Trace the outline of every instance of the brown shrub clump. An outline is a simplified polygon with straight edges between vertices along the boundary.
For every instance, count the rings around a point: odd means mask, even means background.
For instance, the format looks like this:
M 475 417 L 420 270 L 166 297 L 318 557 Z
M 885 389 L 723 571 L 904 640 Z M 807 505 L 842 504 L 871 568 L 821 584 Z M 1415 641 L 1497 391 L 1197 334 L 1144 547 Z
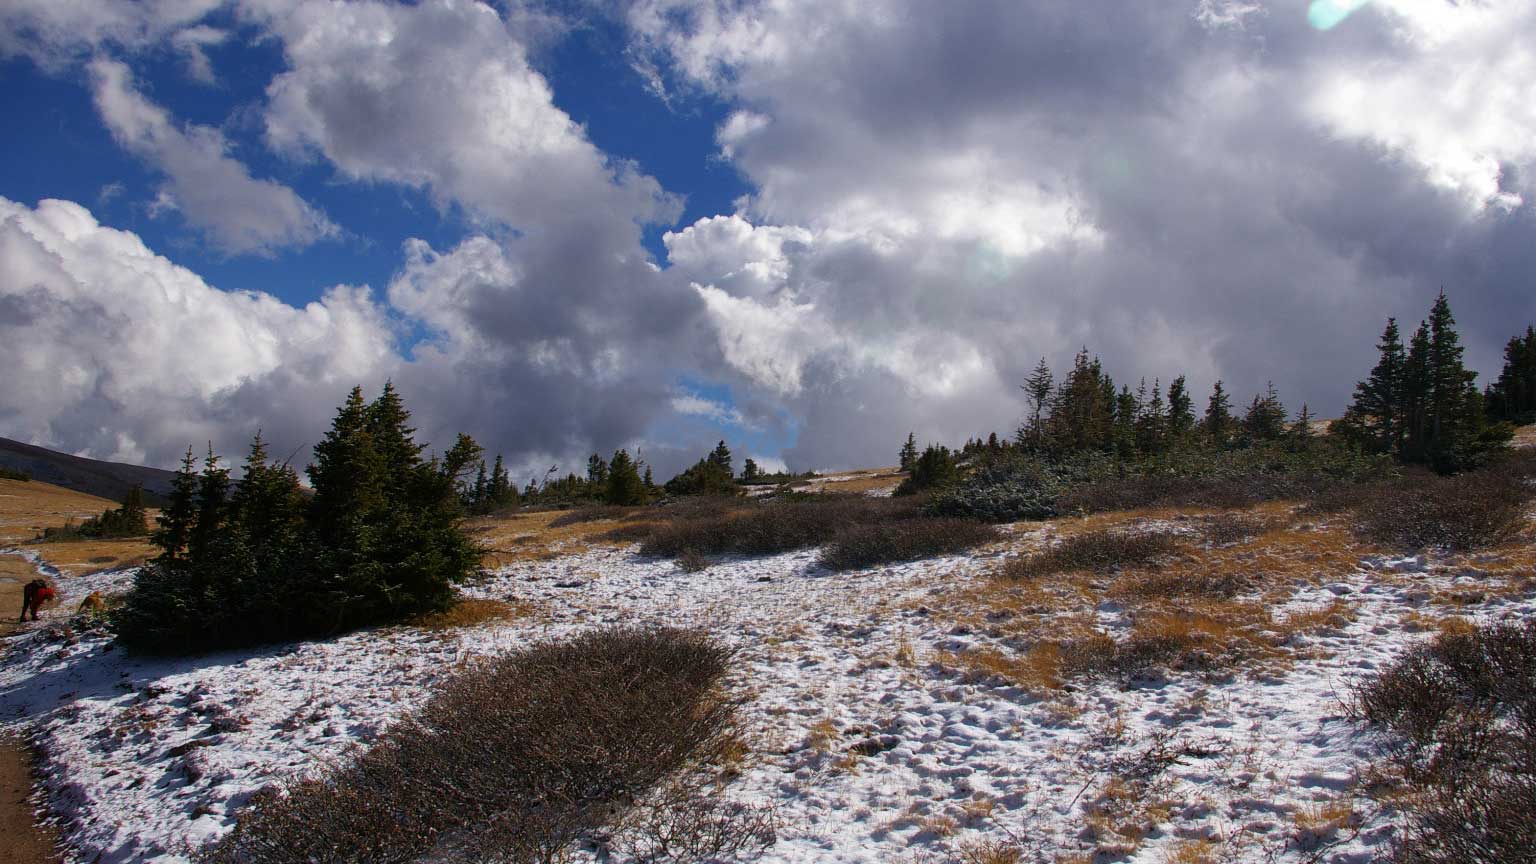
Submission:
M 1176 535 L 1158 532 L 1136 533 L 1108 530 L 1096 530 L 1073 536 L 1044 551 L 1010 561 L 1000 575 L 1007 580 L 1024 580 L 1057 573 L 1081 570 L 1103 572 L 1122 567 L 1154 565 L 1179 550 L 1182 544 Z
M 771 821 L 764 812 L 732 804 L 711 792 L 678 793 L 677 779 L 715 762 L 734 742 L 735 705 L 718 688 L 732 652 L 700 632 L 663 628 L 614 628 L 543 644 L 475 667 L 446 682 L 423 708 L 389 730 L 371 747 L 326 776 L 299 781 L 282 792 L 259 794 L 239 817 L 235 829 L 200 855 L 202 862 L 282 864 L 308 862 L 400 862 L 422 860 L 548 863 L 564 859 L 573 844 L 608 826 L 648 848 L 690 849 L 709 859 L 771 842 Z M 688 835 L 651 835 L 647 826 Z M 707 789 L 710 781 L 699 779 L 684 788 Z
M 1389 746 L 1388 766 L 1409 789 L 1402 797 L 1409 823 L 1393 859 L 1402 864 L 1437 864 L 1527 860 L 1536 843 L 1536 767 L 1536 621 L 1519 624 L 1498 624 L 1443 633 L 1429 645 L 1415 649 L 1354 692 L 1354 714 L 1381 730 Z
M 884 499 L 861 496 L 827 496 L 811 499 L 748 504 L 723 511 L 676 514 L 642 543 L 642 554 L 663 557 L 675 557 L 689 550 L 708 555 L 768 555 L 823 545 L 843 530 L 859 525 L 883 523 L 915 518 L 919 515 L 918 503 L 910 499 Z
M 840 531 L 822 552 L 819 563 L 831 570 L 847 570 L 887 563 L 958 554 L 997 539 L 998 533 L 993 526 L 971 520 L 948 518 L 919 518 L 894 522 L 855 526 Z

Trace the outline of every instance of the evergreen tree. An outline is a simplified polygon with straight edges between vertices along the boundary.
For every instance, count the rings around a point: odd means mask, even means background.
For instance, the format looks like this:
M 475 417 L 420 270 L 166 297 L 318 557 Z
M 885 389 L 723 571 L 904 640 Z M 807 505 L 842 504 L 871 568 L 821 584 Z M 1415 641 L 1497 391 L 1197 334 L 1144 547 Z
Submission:
M 626 450 L 620 449 L 615 453 L 609 466 L 605 499 L 607 504 L 628 506 L 644 503 L 646 495 L 643 482 L 634 463 Z
M 188 549 L 189 558 L 195 560 L 209 553 L 226 525 L 229 502 L 229 471 L 219 465 L 220 459 L 214 452 L 210 441 L 202 472 L 199 478 L 196 501 L 197 513 L 192 529 Z
M 504 466 L 502 456 L 499 452 L 496 457 L 488 488 L 488 506 L 493 509 L 506 507 L 517 503 L 518 496 L 516 488 L 512 485 L 508 471 Z M 534 488 L 534 482 L 530 480 L 530 489 Z
M 399 494 L 412 484 L 414 471 L 421 463 L 421 453 L 425 446 L 414 442 L 414 428 L 408 426 L 410 415 L 392 382 L 386 382 L 382 394 L 366 408 L 366 426 L 371 437 L 371 444 L 377 458 L 384 490 L 391 494 Z
M 1127 459 L 1135 456 L 1137 436 L 1137 422 L 1140 411 L 1140 403 L 1138 397 L 1129 390 L 1128 386 L 1123 386 L 1115 402 L 1113 418 L 1113 451 L 1122 458 Z
M 1104 373 L 1098 358 L 1090 360 L 1086 347 L 1076 355 L 1072 369 L 1057 388 L 1051 399 L 1049 418 L 1045 422 L 1047 447 L 1064 452 L 1112 449 L 1114 414 L 1117 395 L 1113 381 Z
M 462 477 L 475 462 L 479 459 L 485 450 L 471 437 L 464 433 L 459 433 L 454 444 L 444 455 L 441 467 L 442 473 L 456 485 L 461 482 Z
M 959 473 L 954 455 L 948 448 L 941 445 L 928 445 L 914 464 L 911 474 L 896 488 L 895 495 L 908 495 L 926 489 L 947 485 L 958 479 Z
M 1402 402 L 1404 427 L 1401 459 L 1410 462 L 1428 462 L 1429 444 L 1429 416 L 1430 394 L 1432 387 L 1430 369 L 1430 336 L 1427 322 L 1422 322 L 1410 341 L 1404 364 Z
M 756 462 L 751 457 L 747 457 L 744 462 L 744 466 L 741 476 L 741 481 L 745 484 L 755 483 L 760 477 L 762 472 Z
M 653 479 L 652 470 L 650 466 L 646 464 L 642 481 L 644 488 L 648 495 L 653 494 L 656 488 Z
M 1303 449 L 1307 448 L 1315 437 L 1312 427 L 1314 419 L 1309 410 L 1307 403 L 1304 403 L 1295 421 L 1288 430 L 1289 437 Z
M 1370 452 L 1389 452 L 1401 455 L 1406 431 L 1405 396 L 1407 359 L 1395 318 L 1389 318 L 1378 345 L 1379 359 L 1366 380 L 1357 384 L 1352 402 L 1341 421 L 1341 431 Z
M 271 465 L 259 430 L 254 437 L 243 468 L 242 478 L 230 497 L 230 520 L 250 541 L 292 544 L 303 530 L 306 502 L 295 471 L 288 465 Z
M 1286 423 L 1286 413 L 1272 382 L 1268 382 L 1265 393 L 1261 395 L 1256 394 L 1242 422 L 1244 433 L 1250 441 L 1269 441 L 1276 440 L 1284 436 L 1287 430 Z
M 1524 335 L 1512 337 L 1506 345 L 1504 353 L 1504 365 L 1497 380 L 1488 389 L 1485 399 L 1486 412 L 1489 419 L 1521 423 L 1536 422 L 1536 327 L 1528 327 Z
M 1143 402 L 1137 422 L 1137 447 L 1142 453 L 1153 454 L 1161 452 L 1164 448 L 1168 433 L 1168 416 L 1161 390 L 1160 381 L 1155 379 L 1151 394 Z
M 734 471 L 731 451 L 722 439 L 708 458 L 710 463 L 722 469 L 728 477 L 734 477 Z
M 486 512 L 486 506 L 489 487 L 485 460 L 481 459 L 479 463 L 475 481 L 471 487 L 465 503 L 470 512 L 479 514 Z
M 1230 399 L 1221 380 L 1217 380 L 1214 385 L 1203 420 L 1201 422 L 1202 431 L 1218 446 L 1224 445 L 1229 441 L 1235 424 L 1231 411 Z
M 915 440 L 915 433 L 909 432 L 908 438 L 900 450 L 900 459 L 899 463 L 901 471 L 910 471 L 918 458 L 918 452 Z
M 1188 392 L 1185 376 L 1181 375 L 1172 381 L 1168 390 L 1168 432 L 1171 437 L 1179 439 L 1188 435 L 1195 426 L 1195 418 L 1192 406 L 1192 400 Z
M 1038 450 L 1043 444 L 1044 430 L 1042 413 L 1052 392 L 1054 385 L 1054 376 L 1043 356 L 1040 361 L 1021 387 L 1025 392 L 1030 402 L 1032 413 L 1028 424 L 1020 428 L 1016 437 L 1019 443 Z
M 323 541 L 330 543 L 338 542 L 351 526 L 380 508 L 385 497 L 382 461 L 374 445 L 374 439 L 369 427 L 369 412 L 360 387 L 353 387 L 326 435 L 314 448 L 314 461 L 306 470 L 315 493 L 311 501 L 311 518 Z
M 189 446 L 179 469 L 173 479 L 167 505 L 157 517 L 157 529 L 151 534 L 151 542 L 162 550 L 156 560 L 167 563 L 173 563 L 184 559 L 197 517 L 196 496 L 199 478 L 194 468 L 196 463 L 192 450 Z
M 610 467 L 599 454 L 593 453 L 589 458 L 587 466 L 587 481 L 593 490 L 601 491 L 606 488 Z

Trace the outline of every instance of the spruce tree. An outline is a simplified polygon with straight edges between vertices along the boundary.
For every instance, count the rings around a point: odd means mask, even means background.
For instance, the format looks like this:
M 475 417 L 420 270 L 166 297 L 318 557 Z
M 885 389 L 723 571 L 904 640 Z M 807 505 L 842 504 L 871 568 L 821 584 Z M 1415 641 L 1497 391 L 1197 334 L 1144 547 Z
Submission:
M 1192 406 L 1192 400 L 1188 392 L 1185 376 L 1181 375 L 1172 381 L 1168 390 L 1168 432 L 1171 438 L 1181 439 L 1188 435 L 1195 426 L 1195 418 Z
M 1264 395 L 1256 394 L 1243 420 L 1243 431 L 1250 441 L 1272 441 L 1283 437 L 1286 432 L 1286 413 L 1272 382 L 1268 382 Z
M 1403 385 L 1401 401 L 1404 425 L 1401 458 L 1409 462 L 1425 462 L 1429 460 L 1430 443 L 1429 408 L 1432 387 L 1430 369 L 1430 336 L 1427 322 L 1422 322 L 1411 338 L 1404 362 Z
M 1229 441 L 1235 424 L 1231 411 L 1231 403 L 1221 380 L 1216 380 L 1204 416 L 1201 422 L 1202 431 L 1218 446 L 1223 446 Z
M 909 431 L 909 435 L 900 451 L 899 460 L 900 469 L 903 471 L 910 471 L 918 458 L 918 452 L 915 440 L 915 433 Z
M 397 495 L 413 482 L 413 473 L 422 460 L 420 455 L 425 446 L 414 442 L 415 429 L 409 426 L 410 413 L 392 382 L 386 382 L 382 394 L 366 408 L 366 424 L 378 462 L 385 491 Z
M 1302 449 L 1306 449 L 1311 443 L 1314 436 L 1312 425 L 1314 419 L 1309 410 L 1308 405 L 1304 402 L 1300 411 L 1287 433 L 1290 439 L 1298 444 Z
M 1486 415 L 1492 420 L 1526 423 L 1536 422 L 1536 327 L 1528 327 L 1523 337 L 1518 335 L 1509 339 L 1504 352 L 1504 364 L 1498 378 L 1488 389 L 1485 400 Z
M 196 499 L 197 514 L 193 525 L 188 546 L 188 558 L 195 563 L 210 553 L 226 526 L 229 503 L 229 470 L 219 465 L 220 459 L 214 452 L 210 441 L 202 472 L 199 478 Z
M 1130 458 L 1136 453 L 1136 426 L 1140 409 L 1138 397 L 1130 391 L 1128 386 L 1124 386 L 1116 400 L 1113 418 L 1112 449 L 1122 458 Z
M 156 560 L 169 564 L 184 560 L 197 517 L 196 497 L 198 485 L 198 475 L 194 469 L 196 463 L 191 447 L 189 447 L 173 479 L 166 506 L 157 517 L 157 529 L 151 534 L 151 542 L 162 550 Z
M 741 476 L 741 481 L 745 484 L 753 483 L 757 481 L 761 475 L 761 471 L 757 463 L 751 457 L 747 457 L 744 462 L 744 466 Z
M 1168 434 L 1168 416 L 1161 390 L 1160 380 L 1155 379 L 1151 393 L 1141 407 L 1141 411 L 1137 421 L 1137 447 L 1142 453 L 1155 454 L 1163 451 Z
M 251 543 L 293 544 L 303 528 L 306 503 L 295 470 L 288 465 L 271 465 L 259 430 L 254 437 L 243 468 L 242 478 L 230 496 L 230 520 Z
M 369 412 L 360 387 L 354 387 L 333 420 L 332 427 L 314 449 L 314 461 L 305 469 L 315 493 L 311 501 L 312 523 L 324 541 L 333 544 L 340 542 L 360 520 L 381 508 L 386 492 L 383 461 L 375 447 L 369 421 Z
M 1407 426 L 1404 403 L 1407 361 L 1396 320 L 1389 318 L 1378 345 L 1379 359 L 1366 380 L 1357 383 L 1353 402 L 1346 411 L 1341 428 L 1348 436 L 1371 452 L 1389 452 L 1401 455 Z
M 1021 386 L 1030 402 L 1032 414 L 1028 424 L 1020 429 L 1016 437 L 1019 443 L 1038 450 L 1043 444 L 1043 412 L 1054 386 L 1054 376 L 1043 356 L 1037 366 Z
M 642 480 L 643 485 L 648 495 L 654 493 L 656 487 L 654 483 L 651 466 L 647 464 L 645 468 Z
M 605 502 L 611 505 L 629 506 L 644 503 L 646 495 L 643 482 L 634 463 L 625 449 L 617 450 L 608 466 Z
M 486 504 L 488 492 L 487 466 L 482 458 L 479 463 L 475 480 L 471 486 L 465 500 L 466 507 L 473 513 L 479 514 L 486 512 Z
M 734 477 L 734 471 L 731 451 L 722 439 L 708 458 L 710 463 L 722 469 L 727 477 Z
M 598 453 L 592 453 L 587 464 L 587 482 L 596 493 L 600 493 L 606 488 L 610 467 Z
M 511 483 L 509 474 L 504 465 L 502 456 L 499 452 L 496 457 L 488 489 L 488 506 L 493 509 L 498 509 L 517 503 L 517 490 Z M 534 488 L 534 482 L 530 480 L 530 488 Z

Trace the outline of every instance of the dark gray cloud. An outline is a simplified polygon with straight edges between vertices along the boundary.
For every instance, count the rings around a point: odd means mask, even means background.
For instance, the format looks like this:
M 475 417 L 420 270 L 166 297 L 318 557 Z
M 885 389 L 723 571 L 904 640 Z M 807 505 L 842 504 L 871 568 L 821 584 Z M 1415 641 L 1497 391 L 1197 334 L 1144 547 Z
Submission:
M 1510 94 L 1536 81 L 1514 34 L 1536 36 L 1532 3 L 1378 3 L 1326 34 L 1312 29 L 1295 4 L 1139 4 L 1108 16 L 1092 5 L 1037 2 L 982 4 L 657 2 L 629 7 L 637 43 L 683 92 L 700 87 L 739 106 L 719 134 L 723 153 L 756 185 L 736 233 L 772 225 L 803 229 L 810 239 L 791 250 L 758 253 L 777 275 L 769 283 L 694 273 L 721 334 L 722 361 L 747 385 L 790 404 L 805 425 L 791 461 L 852 465 L 861 449 L 880 451 L 909 426 L 938 439 L 1011 427 L 1024 412 L 1015 385 L 1042 354 L 1060 369 L 1085 344 L 1123 381 L 1186 374 L 1200 391 L 1220 376 L 1241 398 L 1273 380 L 1291 404 L 1335 414 L 1372 360 L 1374 339 L 1387 315 L 1417 321 L 1442 285 L 1450 292 L 1474 363 L 1491 372 L 1504 339 L 1536 315 L 1528 175 L 1536 153 L 1536 115 Z M 709 245 L 743 247 L 713 226 L 694 226 L 701 236 L 673 244 L 706 261 Z M 754 325 L 775 340 L 740 338 Z

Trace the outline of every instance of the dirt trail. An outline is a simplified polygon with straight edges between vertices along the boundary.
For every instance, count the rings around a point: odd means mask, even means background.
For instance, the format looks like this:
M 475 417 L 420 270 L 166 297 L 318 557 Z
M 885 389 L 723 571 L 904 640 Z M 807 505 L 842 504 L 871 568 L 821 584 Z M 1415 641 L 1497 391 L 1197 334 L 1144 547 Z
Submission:
M 61 860 L 56 849 L 57 834 L 48 827 L 38 827 L 30 799 L 33 787 L 30 766 L 30 755 L 24 743 L 10 736 L 0 736 L 0 837 L 6 838 L 0 845 L 0 864 L 52 864 Z M 22 586 L 36 575 L 27 561 L 15 555 L 0 555 L 0 637 L 10 635 L 19 627 L 16 618 L 22 606 Z

